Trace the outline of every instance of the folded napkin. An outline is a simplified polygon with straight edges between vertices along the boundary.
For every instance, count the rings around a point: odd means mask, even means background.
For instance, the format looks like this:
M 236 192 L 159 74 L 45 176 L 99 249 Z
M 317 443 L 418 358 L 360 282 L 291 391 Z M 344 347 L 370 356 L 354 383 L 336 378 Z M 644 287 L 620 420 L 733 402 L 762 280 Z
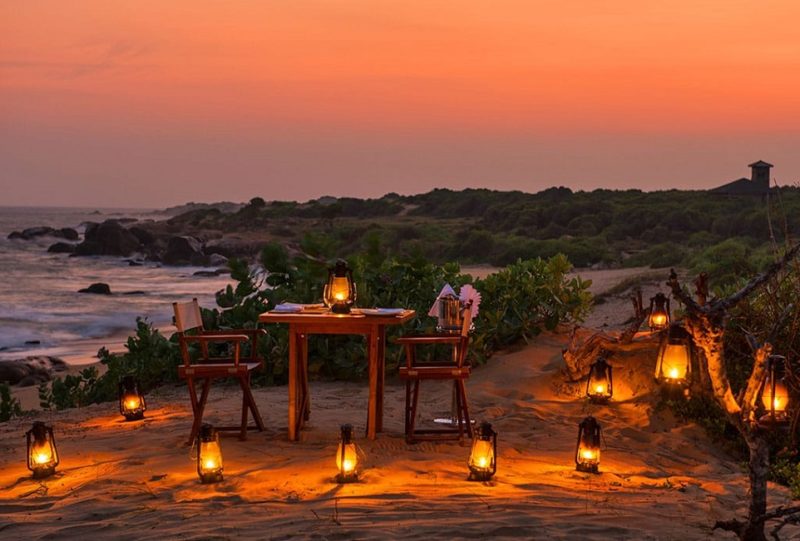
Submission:
M 445 285 L 440 292 L 428 313 L 429 316 L 434 317 L 438 317 L 439 313 L 438 308 L 440 298 L 447 295 L 451 295 L 458 296 L 462 303 L 466 303 L 472 300 L 471 311 L 473 320 L 478 315 L 479 307 L 481 300 L 481 295 L 472 285 L 468 284 L 462 286 L 458 295 L 456 295 L 455 291 L 450 284 L 445 284 Z
M 439 299 L 444 296 L 448 295 L 452 295 L 457 296 L 454 290 L 448 282 L 442 289 L 438 295 L 435 301 L 427 314 L 431 317 L 438 317 L 439 313 Z
M 465 284 L 460 291 L 459 297 L 462 303 L 472 302 L 471 307 L 471 313 L 473 320 L 477 317 L 481 300 L 481 294 L 470 284 Z

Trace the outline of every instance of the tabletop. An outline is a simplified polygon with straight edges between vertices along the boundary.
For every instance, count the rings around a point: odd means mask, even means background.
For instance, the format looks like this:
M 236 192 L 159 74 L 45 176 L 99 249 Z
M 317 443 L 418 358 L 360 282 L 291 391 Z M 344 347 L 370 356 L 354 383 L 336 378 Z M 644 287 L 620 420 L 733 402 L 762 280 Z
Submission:
M 291 313 L 270 311 L 260 314 L 259 323 L 322 323 L 333 324 L 358 323 L 370 325 L 397 325 L 405 323 L 414 317 L 416 313 L 414 310 L 406 309 L 401 314 L 389 315 L 383 315 L 363 314 L 359 308 L 353 308 L 349 314 L 335 314 L 328 311 L 315 310 Z

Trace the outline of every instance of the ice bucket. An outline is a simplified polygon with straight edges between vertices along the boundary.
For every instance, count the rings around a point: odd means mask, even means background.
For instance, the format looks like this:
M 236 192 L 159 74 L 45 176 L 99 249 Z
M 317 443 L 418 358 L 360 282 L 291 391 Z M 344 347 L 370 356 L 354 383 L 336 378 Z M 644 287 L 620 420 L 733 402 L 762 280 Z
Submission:
M 459 298 L 451 294 L 441 296 L 438 300 L 438 317 L 437 332 L 460 334 L 462 325 L 462 304 Z

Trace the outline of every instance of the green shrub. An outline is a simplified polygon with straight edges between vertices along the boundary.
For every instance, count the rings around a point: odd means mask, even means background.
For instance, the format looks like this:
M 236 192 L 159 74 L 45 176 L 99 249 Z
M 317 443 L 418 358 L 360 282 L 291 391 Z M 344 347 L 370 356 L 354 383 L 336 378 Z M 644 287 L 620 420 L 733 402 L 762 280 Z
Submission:
M 0 422 L 6 422 L 12 418 L 23 414 L 19 400 L 12 396 L 10 386 L 5 383 L 0 383 Z
M 117 400 L 118 384 L 123 376 L 132 375 L 136 377 L 143 391 L 146 392 L 162 384 L 177 380 L 177 366 L 181 361 L 178 347 L 175 341 L 168 340 L 145 319 L 137 318 L 136 334 L 127 339 L 125 353 L 115 354 L 103 348 L 98 352 L 99 361 L 107 367 L 103 376 L 98 376 L 98 370 L 93 366 L 85 368 L 76 375 L 68 375 L 63 378 L 55 378 L 49 383 L 44 383 L 39 386 L 40 406 L 44 409 L 61 409 L 84 406 L 89 404 Z

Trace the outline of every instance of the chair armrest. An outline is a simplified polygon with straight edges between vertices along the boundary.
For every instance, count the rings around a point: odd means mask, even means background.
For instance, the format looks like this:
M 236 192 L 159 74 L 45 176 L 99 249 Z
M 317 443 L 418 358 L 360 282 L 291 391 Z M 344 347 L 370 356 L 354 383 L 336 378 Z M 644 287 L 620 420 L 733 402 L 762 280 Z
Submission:
M 238 329 L 222 330 L 204 331 L 202 335 L 208 336 L 221 335 L 234 334 L 238 334 L 251 336 L 258 335 L 266 335 L 267 333 L 265 329 L 259 329 Z
M 213 342 L 244 342 L 249 340 L 249 337 L 243 334 L 204 334 L 202 335 L 183 336 L 179 339 L 186 341 Z
M 403 336 L 394 340 L 395 343 L 400 344 L 408 344 L 412 345 L 421 344 L 459 344 L 461 340 L 461 336 L 441 335 L 414 335 L 410 336 Z

